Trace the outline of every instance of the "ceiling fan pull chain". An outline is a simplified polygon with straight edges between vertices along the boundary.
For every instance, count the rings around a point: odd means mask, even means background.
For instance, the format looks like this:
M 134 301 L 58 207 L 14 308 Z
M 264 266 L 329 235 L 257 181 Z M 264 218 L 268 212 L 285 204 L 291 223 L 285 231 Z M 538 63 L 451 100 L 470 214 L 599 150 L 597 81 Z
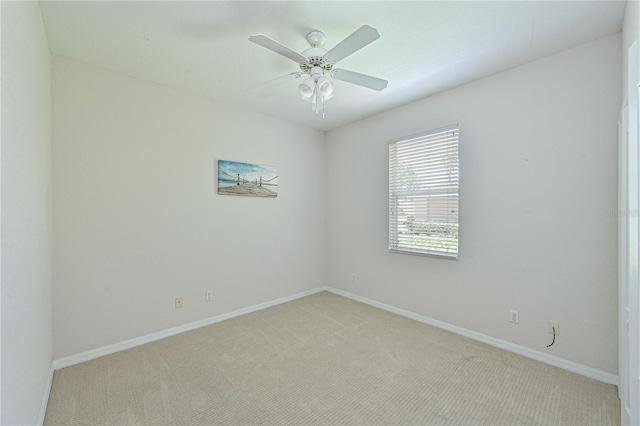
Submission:
M 322 97 L 320 93 L 320 89 L 316 83 L 315 92 L 315 97 L 316 113 L 318 113 L 321 109 L 322 111 L 321 101 L 322 103 Z

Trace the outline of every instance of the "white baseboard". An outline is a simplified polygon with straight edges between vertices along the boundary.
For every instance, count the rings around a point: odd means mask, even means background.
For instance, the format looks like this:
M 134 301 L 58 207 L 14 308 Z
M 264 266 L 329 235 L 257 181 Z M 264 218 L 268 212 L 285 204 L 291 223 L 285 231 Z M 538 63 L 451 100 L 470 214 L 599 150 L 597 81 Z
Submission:
M 614 385 L 618 385 L 619 379 L 617 375 L 609 373 L 564 359 L 496 338 L 477 332 L 453 325 L 415 313 L 398 308 L 360 296 L 338 289 L 331 287 L 326 287 L 327 291 L 391 312 L 430 325 L 491 345 L 550 365 L 560 368 L 606 383 Z
M 288 296 L 267 302 L 197 321 L 121 342 L 62 358 L 53 361 L 53 368 L 56 370 L 84 362 L 124 350 L 162 339 L 168 337 L 246 314 L 284 303 L 326 290 L 325 286 Z
M 45 417 L 47 407 L 53 380 L 54 370 L 53 362 L 52 362 L 50 370 L 44 392 L 38 419 L 37 421 L 37 425 L 43 425 Z
M 303 297 L 324 291 L 328 291 L 414 320 L 446 330 L 547 364 L 552 365 L 608 384 L 619 385 L 619 376 L 532 349 L 434 319 L 331 287 L 324 286 L 307 291 L 299 293 L 213 317 L 175 327 L 165 330 L 81 353 L 63 358 L 54 360 L 47 390 L 50 389 L 54 370 L 74 365 L 107 355 L 202 327 L 239 316 L 291 301 Z M 41 420 L 44 420 L 48 395 L 48 391 L 41 410 Z

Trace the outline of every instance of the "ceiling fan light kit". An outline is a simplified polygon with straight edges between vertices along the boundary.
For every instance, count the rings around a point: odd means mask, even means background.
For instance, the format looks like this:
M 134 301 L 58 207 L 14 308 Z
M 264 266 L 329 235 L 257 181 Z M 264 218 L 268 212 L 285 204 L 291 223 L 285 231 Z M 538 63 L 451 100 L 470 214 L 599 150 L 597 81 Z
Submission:
M 379 38 L 380 36 L 377 30 L 365 24 L 328 51 L 322 47 L 326 39 L 325 35 L 321 31 L 315 30 L 308 33 L 305 40 L 312 46 L 302 52 L 298 53 L 263 34 L 250 35 L 249 40 L 261 46 L 273 51 L 294 61 L 298 64 L 302 73 L 309 76 L 298 86 L 298 90 L 303 100 L 312 101 L 312 110 L 317 113 L 322 112 L 324 117 L 324 102 L 333 97 L 335 87 L 333 83 L 328 77 L 375 90 L 380 91 L 387 87 L 388 81 L 379 78 L 350 71 L 332 68 L 336 63 Z M 300 73 L 291 73 L 265 83 L 271 85 L 273 81 L 282 81 L 300 77 Z
M 304 98 L 311 98 L 315 89 L 316 84 L 313 78 L 307 78 L 298 86 L 299 92 Z
M 320 77 L 317 81 L 316 84 L 319 91 L 322 96 L 325 97 L 333 93 L 334 89 L 334 85 L 331 81 L 324 77 Z

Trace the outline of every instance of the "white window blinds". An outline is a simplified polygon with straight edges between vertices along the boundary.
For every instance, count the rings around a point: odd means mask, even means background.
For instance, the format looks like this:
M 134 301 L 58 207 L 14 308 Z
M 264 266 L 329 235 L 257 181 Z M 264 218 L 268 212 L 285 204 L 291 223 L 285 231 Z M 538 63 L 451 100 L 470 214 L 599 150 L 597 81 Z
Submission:
M 459 191 L 459 160 L 458 153 L 459 131 L 457 125 L 395 140 L 389 142 L 389 250 L 395 252 L 427 255 L 458 259 L 458 213 Z

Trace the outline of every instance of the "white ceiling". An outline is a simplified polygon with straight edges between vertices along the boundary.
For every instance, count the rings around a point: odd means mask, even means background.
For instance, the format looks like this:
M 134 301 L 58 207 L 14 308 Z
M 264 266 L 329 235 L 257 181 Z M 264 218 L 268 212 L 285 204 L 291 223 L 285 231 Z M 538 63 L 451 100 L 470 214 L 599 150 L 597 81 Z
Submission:
M 492 2 L 376 1 L 372 2 L 314 1 L 200 1 L 146 1 L 130 2 L 108 1 L 45 1 L 40 3 L 51 52 L 60 55 L 225 103 L 252 110 L 322 130 L 329 130 L 385 110 L 513 67 L 621 30 L 625 1 L 574 1 Z M 310 104 L 300 99 L 296 88 L 301 80 L 292 80 L 264 92 L 251 93 L 246 90 L 278 76 L 300 70 L 295 62 L 248 41 L 250 34 L 263 33 L 298 52 L 308 48 L 305 35 L 316 28 L 327 34 L 325 48 L 329 49 L 364 24 L 377 28 L 382 37 L 338 63 L 341 68 L 388 79 L 388 87 L 380 92 L 336 80 L 335 97 L 326 103 L 326 119 L 312 112 Z

